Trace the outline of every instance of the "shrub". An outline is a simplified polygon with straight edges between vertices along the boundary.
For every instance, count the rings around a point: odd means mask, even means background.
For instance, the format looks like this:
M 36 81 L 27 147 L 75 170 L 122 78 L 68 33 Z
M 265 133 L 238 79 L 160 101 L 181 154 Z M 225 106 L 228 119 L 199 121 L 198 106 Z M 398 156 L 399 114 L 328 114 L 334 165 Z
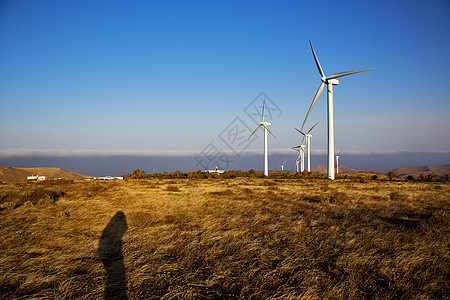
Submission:
M 180 192 L 180 190 L 177 186 L 169 185 L 166 189 L 167 191 L 174 192 Z
M 426 176 L 426 181 L 430 182 L 434 181 L 434 180 L 437 176 L 436 174 L 430 173 L 427 175 Z
M 391 192 L 389 196 L 390 200 L 395 201 L 399 201 L 406 200 L 407 198 L 407 196 L 396 191 L 392 192 Z
M 444 175 L 444 177 L 446 181 L 450 181 L 450 173 L 448 173 Z
M 387 174 L 387 177 L 388 175 L 390 181 L 392 181 L 396 176 L 397 178 L 397 172 L 393 171 L 389 171 Z

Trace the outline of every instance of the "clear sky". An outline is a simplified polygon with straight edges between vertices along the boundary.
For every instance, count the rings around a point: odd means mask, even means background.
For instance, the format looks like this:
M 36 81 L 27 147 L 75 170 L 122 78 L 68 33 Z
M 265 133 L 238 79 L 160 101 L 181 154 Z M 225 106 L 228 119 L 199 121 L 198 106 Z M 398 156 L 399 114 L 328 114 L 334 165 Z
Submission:
M 147 151 L 159 153 L 201 152 L 211 142 L 224 151 L 236 150 L 224 141 L 223 132 L 237 120 L 253 130 L 257 125 L 247 112 L 261 104 L 261 91 L 267 94 L 279 110 L 266 118 L 273 123 L 271 129 L 278 139 L 269 141 L 269 149 L 280 151 L 300 144 L 300 135 L 293 129 L 300 126 L 321 81 L 309 45 L 310 38 L 326 75 L 357 69 L 371 68 L 375 70 L 342 78 L 334 89 L 336 150 L 377 153 L 403 151 L 450 152 L 450 93 L 446 85 L 450 64 L 450 4 L 449 0 L 411 1 L 99 1 L 2 0 L 0 4 L 0 156 L 11 156 L 16 152 L 32 150 L 74 154 L 85 151 L 127 154 L 133 151 Z M 313 132 L 312 144 L 315 151 L 326 150 L 326 95 L 324 91 L 309 118 L 307 127 L 320 122 Z M 263 148 L 261 134 L 245 151 Z

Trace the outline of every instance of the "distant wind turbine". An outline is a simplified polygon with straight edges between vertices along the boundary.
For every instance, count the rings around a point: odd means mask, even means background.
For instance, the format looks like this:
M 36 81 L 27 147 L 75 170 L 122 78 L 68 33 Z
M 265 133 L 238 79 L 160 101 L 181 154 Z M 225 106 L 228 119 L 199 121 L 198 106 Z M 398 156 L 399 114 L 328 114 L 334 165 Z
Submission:
M 299 162 L 301 155 L 301 153 L 299 149 L 291 148 L 294 150 L 298 152 L 298 156 L 296 160 L 296 172 L 299 172 Z
M 249 137 L 249 139 L 255 133 L 262 127 L 264 127 L 264 175 L 268 177 L 268 153 L 267 136 L 267 132 L 269 132 L 276 140 L 276 138 L 273 134 L 269 129 L 268 126 L 272 126 L 270 122 L 265 122 L 264 120 L 265 100 L 266 97 L 264 97 L 262 111 L 262 119 L 260 124 L 252 133 Z
M 310 44 L 311 48 L 314 58 L 315 62 L 321 76 L 322 81 L 309 109 L 302 126 L 301 129 L 302 130 L 310 113 L 318 98 L 322 92 L 325 84 L 327 84 L 328 100 L 327 104 L 328 116 L 327 120 L 328 126 L 328 179 L 335 179 L 334 168 L 334 129 L 333 96 L 333 85 L 338 85 L 340 81 L 336 79 L 338 78 L 353 74 L 370 70 L 374 69 L 366 69 L 337 73 L 327 77 L 325 75 L 314 50 L 311 40 L 310 39 Z
M 307 158 L 307 171 L 310 172 L 310 139 L 312 136 L 310 133 L 316 126 L 319 122 L 318 122 L 313 126 L 305 133 L 300 130 L 296 128 L 294 128 L 306 138 Z M 302 145 L 298 146 L 296 147 L 302 147 L 300 146 Z
M 286 162 L 285 160 L 281 165 L 278 166 L 280 166 L 282 171 L 284 171 L 284 167 Z
M 341 150 L 336 156 L 336 174 L 340 173 L 339 172 L 339 155 L 341 154 Z
M 300 171 L 303 172 L 304 172 L 305 168 L 305 151 L 306 145 L 302 144 L 300 145 L 301 153 L 301 167 Z
M 301 166 L 300 172 L 303 172 L 304 170 L 304 149 L 305 145 L 301 145 L 299 146 L 293 147 L 291 148 L 299 153 L 299 154 L 296 160 L 296 172 L 299 172 L 299 162 Z
M 300 145 L 301 155 L 301 172 L 303 172 L 305 168 L 304 159 L 305 161 L 305 151 L 306 145 L 302 144 Z

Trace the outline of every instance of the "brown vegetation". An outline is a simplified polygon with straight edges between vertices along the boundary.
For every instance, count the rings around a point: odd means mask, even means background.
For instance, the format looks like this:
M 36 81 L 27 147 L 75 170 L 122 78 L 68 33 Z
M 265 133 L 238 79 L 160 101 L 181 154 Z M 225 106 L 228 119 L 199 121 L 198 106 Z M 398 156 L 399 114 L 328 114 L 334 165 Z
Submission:
M 312 178 L 290 179 L 235 178 L 231 179 L 150 179 L 106 182 L 90 181 L 18 182 L 0 184 L 0 298 L 66 299 L 71 298 L 96 299 L 113 295 L 119 298 L 127 294 L 129 299 L 325 299 L 336 298 L 355 299 L 442 298 L 449 296 L 449 205 L 450 185 L 445 182 L 414 182 L 384 181 L 359 178 L 330 181 Z

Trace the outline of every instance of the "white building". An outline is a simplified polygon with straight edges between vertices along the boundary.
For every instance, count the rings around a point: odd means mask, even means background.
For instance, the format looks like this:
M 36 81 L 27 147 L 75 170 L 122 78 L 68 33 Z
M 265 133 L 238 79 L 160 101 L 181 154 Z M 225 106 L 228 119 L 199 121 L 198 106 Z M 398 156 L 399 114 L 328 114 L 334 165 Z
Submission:
M 47 177 L 46 176 L 32 175 L 31 176 L 27 176 L 27 180 L 31 180 L 42 181 L 47 179 Z
M 206 172 L 212 173 L 216 173 L 221 174 L 225 172 L 225 170 L 219 170 L 217 166 L 214 170 L 206 170 Z
M 94 179 L 103 180 L 112 180 L 116 179 L 119 180 L 123 180 L 123 177 L 122 176 L 118 177 L 104 176 L 102 177 L 94 177 Z

